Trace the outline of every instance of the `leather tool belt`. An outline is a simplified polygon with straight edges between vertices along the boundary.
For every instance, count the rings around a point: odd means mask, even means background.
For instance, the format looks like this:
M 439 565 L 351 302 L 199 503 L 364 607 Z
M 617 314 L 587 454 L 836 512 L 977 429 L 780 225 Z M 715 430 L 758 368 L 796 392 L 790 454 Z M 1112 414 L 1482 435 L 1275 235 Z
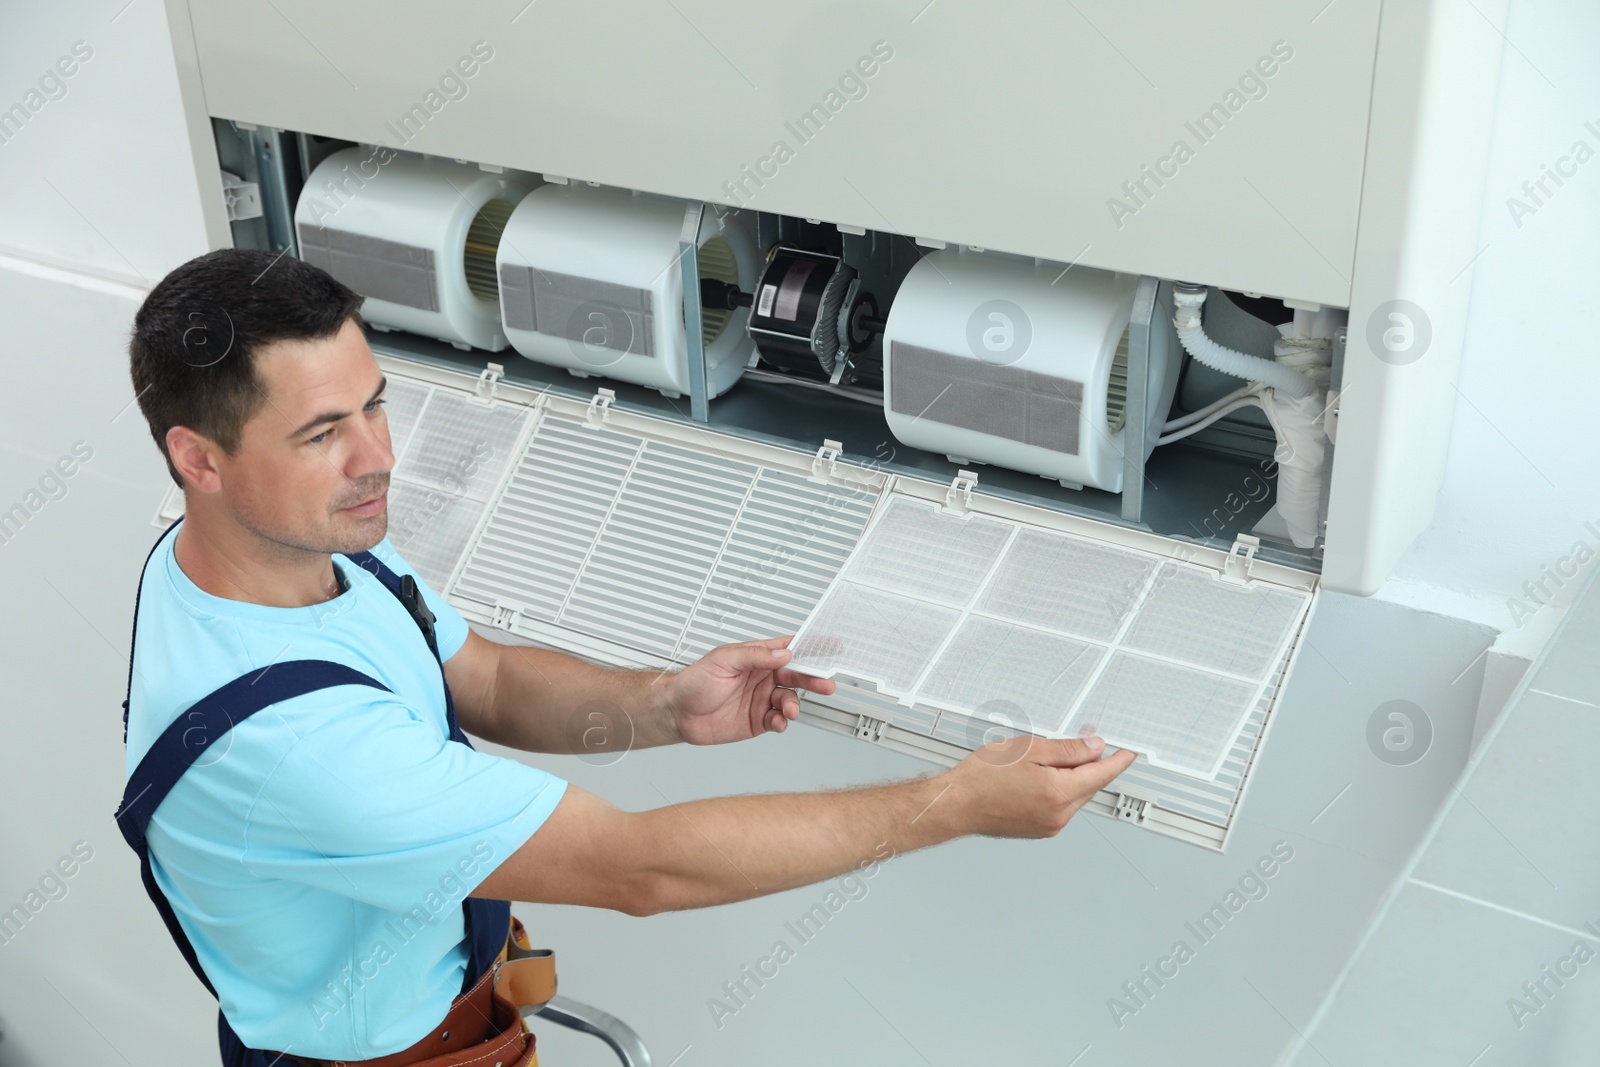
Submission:
M 533 950 L 521 922 L 513 916 L 508 939 L 497 960 L 468 991 L 457 996 L 444 1019 L 411 1047 L 379 1058 L 358 1061 L 313 1059 L 283 1053 L 284 1061 L 316 1067 L 529 1067 L 538 1067 L 534 1035 L 527 1029 L 522 1009 L 543 1007 L 556 993 L 555 959 L 551 949 Z

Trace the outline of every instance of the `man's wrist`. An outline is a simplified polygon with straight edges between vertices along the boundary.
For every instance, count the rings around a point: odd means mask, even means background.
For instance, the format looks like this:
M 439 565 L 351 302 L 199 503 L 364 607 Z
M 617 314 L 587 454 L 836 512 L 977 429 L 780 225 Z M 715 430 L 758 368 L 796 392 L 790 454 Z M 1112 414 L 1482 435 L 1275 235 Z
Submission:
M 634 734 L 637 743 L 642 747 L 679 743 L 684 740 L 679 728 L 678 713 L 674 695 L 676 671 L 645 670 L 621 671 L 624 683 L 629 689 L 629 697 L 621 702 L 634 722 Z
M 952 769 L 925 777 L 912 783 L 914 809 L 907 827 L 912 848 L 939 844 L 971 833 L 963 807 L 966 797 Z

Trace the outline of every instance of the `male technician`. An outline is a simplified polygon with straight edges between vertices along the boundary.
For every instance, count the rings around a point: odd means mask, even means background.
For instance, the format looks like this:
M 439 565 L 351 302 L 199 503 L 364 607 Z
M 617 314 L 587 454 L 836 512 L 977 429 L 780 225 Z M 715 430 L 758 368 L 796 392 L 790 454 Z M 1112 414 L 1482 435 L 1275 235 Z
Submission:
M 466 905 L 508 900 L 590 905 L 640 916 L 727 903 L 817 882 L 881 858 L 972 834 L 1048 838 L 1133 759 L 1127 751 L 1102 760 L 1099 739 L 989 745 L 951 770 L 902 783 L 824 793 L 735 796 L 631 813 L 526 763 L 482 753 L 451 739 L 439 664 L 423 635 L 428 613 L 459 726 L 475 737 L 531 752 L 566 753 L 628 732 L 570 730 L 598 705 L 632 722 L 631 746 L 728 743 L 782 730 L 799 714 L 798 688 L 831 694 L 834 683 L 787 671 L 789 636 L 720 646 L 678 672 L 606 670 L 563 653 L 502 645 L 483 638 L 426 585 L 410 586 L 426 604 L 410 609 L 375 577 L 374 556 L 391 579 L 415 576 L 387 541 L 386 493 L 395 461 L 384 406 L 385 381 L 358 323 L 359 295 L 294 257 L 230 248 L 193 259 L 163 278 L 138 311 L 130 346 L 133 389 L 172 476 L 185 491 L 186 517 L 158 542 L 140 580 L 127 725 L 129 775 L 160 736 L 177 733 L 188 755 L 147 824 L 147 852 L 152 875 L 221 1004 L 224 1059 L 245 1063 L 234 1046 L 287 1052 L 286 1062 L 417 1062 L 473 982 Z M 174 723 L 229 682 L 238 700 L 284 680 L 289 664 L 324 660 L 366 682 L 318 687 L 238 719 L 214 699 L 203 737 Z

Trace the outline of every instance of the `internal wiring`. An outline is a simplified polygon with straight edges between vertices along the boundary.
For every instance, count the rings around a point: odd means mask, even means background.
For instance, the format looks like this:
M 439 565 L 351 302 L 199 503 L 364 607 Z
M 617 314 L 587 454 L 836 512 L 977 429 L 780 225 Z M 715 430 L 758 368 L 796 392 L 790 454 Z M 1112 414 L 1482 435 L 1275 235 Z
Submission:
M 1225 416 L 1238 409 L 1248 406 L 1257 406 L 1267 413 L 1269 420 L 1272 416 L 1269 408 L 1261 395 L 1252 393 L 1235 399 L 1196 421 L 1158 438 L 1156 442 L 1158 446 L 1175 442 L 1207 428 Z

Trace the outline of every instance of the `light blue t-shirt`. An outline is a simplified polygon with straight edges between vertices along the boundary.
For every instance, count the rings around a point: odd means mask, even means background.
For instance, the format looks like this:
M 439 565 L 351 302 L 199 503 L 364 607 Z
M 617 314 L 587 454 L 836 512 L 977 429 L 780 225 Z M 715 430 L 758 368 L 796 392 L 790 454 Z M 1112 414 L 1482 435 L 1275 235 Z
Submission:
M 335 687 L 281 702 L 237 723 L 186 772 L 153 816 L 147 833 L 153 873 L 193 946 L 231 1026 L 248 1047 L 327 1059 L 369 1059 L 398 1051 L 418 1041 L 446 1012 L 461 989 L 468 958 L 461 902 L 544 822 L 564 793 L 565 781 L 523 763 L 472 750 L 449 740 L 440 671 L 415 622 L 381 581 L 340 554 L 332 557 L 350 588 L 331 601 L 306 608 L 280 608 L 220 598 L 198 588 L 175 561 L 175 531 L 164 537 L 142 575 L 128 723 L 127 767 L 129 775 L 159 734 L 199 698 L 244 673 L 291 659 L 324 659 L 343 663 L 389 686 L 391 694 L 362 684 Z M 418 576 L 417 581 L 433 614 L 440 655 L 447 659 L 465 643 L 468 625 Z M 415 574 L 384 539 L 372 552 L 398 574 Z

